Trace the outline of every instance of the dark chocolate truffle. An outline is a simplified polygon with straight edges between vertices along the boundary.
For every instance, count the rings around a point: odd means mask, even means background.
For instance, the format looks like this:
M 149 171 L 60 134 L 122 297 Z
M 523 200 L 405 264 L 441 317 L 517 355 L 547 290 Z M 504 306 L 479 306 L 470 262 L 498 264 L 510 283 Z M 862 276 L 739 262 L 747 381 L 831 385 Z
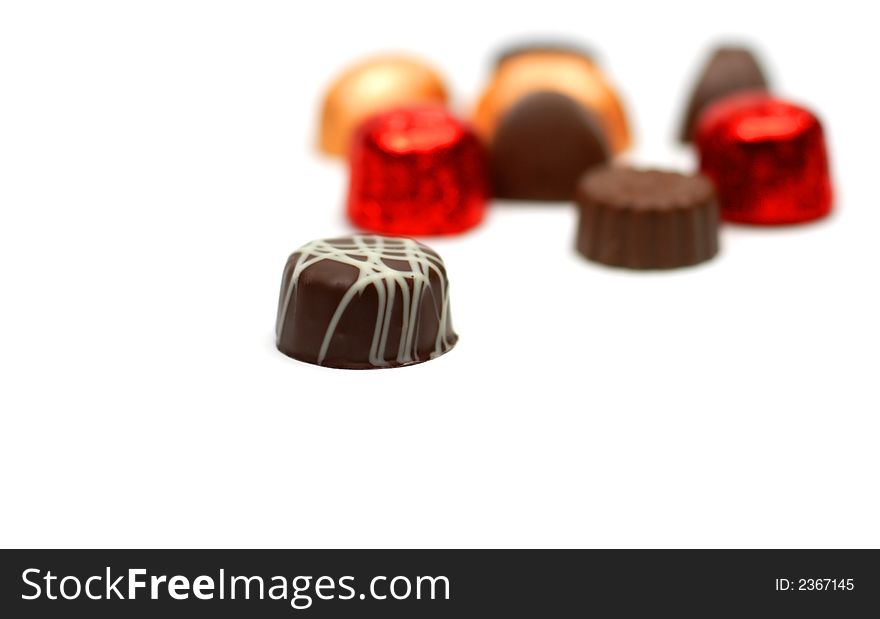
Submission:
M 490 157 L 495 195 L 505 199 L 563 201 L 573 199 L 578 180 L 585 171 L 608 160 L 609 150 L 598 121 L 589 110 L 571 98 L 555 92 L 537 92 L 524 97 L 505 114 L 491 142 Z
M 604 167 L 587 173 L 579 185 L 577 198 L 580 209 L 577 250 L 589 259 L 609 265 L 637 269 L 666 269 L 691 265 L 711 259 L 718 251 L 719 211 L 712 184 L 702 175 L 688 176 L 672 172 L 610 167 Z
M 681 129 L 680 138 L 682 142 L 691 142 L 694 137 L 695 126 L 700 114 L 707 105 L 718 99 L 742 90 L 767 90 L 768 82 L 755 56 L 748 49 L 736 47 L 723 47 L 716 50 L 704 68 L 692 92 Z
M 447 276 L 443 262 L 435 251 L 411 239 L 375 236 L 354 236 L 345 238 L 315 241 L 302 247 L 290 256 L 283 273 L 276 326 L 276 344 L 282 353 L 299 360 L 319 365 L 349 369 L 389 368 L 415 364 L 432 359 L 450 350 L 458 340 L 450 320 Z

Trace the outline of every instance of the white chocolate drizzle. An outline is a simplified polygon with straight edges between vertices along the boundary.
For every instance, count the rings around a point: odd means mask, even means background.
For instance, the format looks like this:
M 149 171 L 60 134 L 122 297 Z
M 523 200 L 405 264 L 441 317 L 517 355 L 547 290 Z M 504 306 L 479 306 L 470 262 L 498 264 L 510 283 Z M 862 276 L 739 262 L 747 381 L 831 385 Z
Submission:
M 339 323 L 353 299 L 369 287 L 374 287 L 377 297 L 376 319 L 369 354 L 369 363 L 376 367 L 388 366 L 387 343 L 392 327 L 391 320 L 393 311 L 398 301 L 402 307 L 399 343 L 393 357 L 399 365 L 418 361 L 418 316 L 427 294 L 436 294 L 429 276 L 434 273 L 440 286 L 440 307 L 435 303 L 430 303 L 437 313 L 438 329 L 431 358 L 448 351 L 454 343 L 454 336 L 450 337 L 448 288 L 442 259 L 431 250 L 411 239 L 368 235 L 356 235 L 345 239 L 314 241 L 298 249 L 276 322 L 276 334 L 280 340 L 287 321 L 287 315 L 301 275 L 309 267 L 319 262 L 328 260 L 351 266 L 358 270 L 357 278 L 344 293 L 327 326 L 317 358 L 317 364 L 323 364 Z M 388 261 L 408 263 L 410 271 L 400 270 L 388 265 Z

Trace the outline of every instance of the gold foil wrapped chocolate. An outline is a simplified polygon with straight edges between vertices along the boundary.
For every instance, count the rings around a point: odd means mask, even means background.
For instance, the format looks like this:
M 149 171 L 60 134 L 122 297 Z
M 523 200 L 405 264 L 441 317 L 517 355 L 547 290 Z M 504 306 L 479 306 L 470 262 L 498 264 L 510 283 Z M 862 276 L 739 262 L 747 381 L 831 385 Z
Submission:
M 631 145 L 631 137 L 623 106 L 617 94 L 604 75 L 590 58 L 583 54 L 564 49 L 537 48 L 533 51 L 525 50 L 503 57 L 499 63 L 490 82 L 478 103 L 473 120 L 476 130 L 486 142 L 490 141 L 501 118 L 524 95 L 541 91 L 557 92 L 568 96 L 594 112 L 600 121 L 612 150 L 617 154 L 625 150 Z
M 349 69 L 332 84 L 324 98 L 321 118 L 320 139 L 320 149 L 327 154 L 341 156 L 347 154 L 352 134 L 362 121 L 371 116 L 400 106 L 432 103 L 445 104 L 447 99 L 447 91 L 441 78 L 432 68 L 417 60 L 403 56 L 383 56 L 370 59 Z

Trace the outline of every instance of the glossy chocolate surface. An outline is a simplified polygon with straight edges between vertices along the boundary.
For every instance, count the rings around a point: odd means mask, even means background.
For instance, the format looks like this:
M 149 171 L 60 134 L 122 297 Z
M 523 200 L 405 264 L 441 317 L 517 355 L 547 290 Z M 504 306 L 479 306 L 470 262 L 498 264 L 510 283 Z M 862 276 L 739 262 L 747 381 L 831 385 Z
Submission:
M 389 368 L 415 364 L 432 359 L 450 350 L 457 341 L 449 313 L 448 281 L 442 259 L 431 248 L 407 238 L 357 235 L 350 237 L 315 241 L 300 248 L 289 257 L 283 273 L 276 326 L 276 344 L 282 353 L 299 360 L 323 366 L 348 369 Z

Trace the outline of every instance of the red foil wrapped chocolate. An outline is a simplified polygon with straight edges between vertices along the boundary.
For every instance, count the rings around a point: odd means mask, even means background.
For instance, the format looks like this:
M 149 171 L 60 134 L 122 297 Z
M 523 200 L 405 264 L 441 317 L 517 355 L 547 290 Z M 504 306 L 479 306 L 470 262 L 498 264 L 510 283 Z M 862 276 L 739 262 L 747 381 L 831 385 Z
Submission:
M 811 112 L 792 103 L 775 98 L 765 93 L 751 92 L 729 96 L 714 103 L 700 115 L 696 132 L 696 143 L 699 150 L 701 171 L 714 182 L 724 220 L 762 225 L 792 224 L 821 218 L 831 212 L 832 194 L 825 140 L 821 123 Z
M 399 109 L 376 116 L 364 122 L 356 133 L 350 149 L 350 179 L 348 201 L 348 214 L 353 223 L 361 229 L 390 234 L 407 235 L 437 235 L 457 233 L 473 227 L 483 219 L 490 194 L 486 153 L 482 145 L 471 129 L 440 106 L 420 106 Z

